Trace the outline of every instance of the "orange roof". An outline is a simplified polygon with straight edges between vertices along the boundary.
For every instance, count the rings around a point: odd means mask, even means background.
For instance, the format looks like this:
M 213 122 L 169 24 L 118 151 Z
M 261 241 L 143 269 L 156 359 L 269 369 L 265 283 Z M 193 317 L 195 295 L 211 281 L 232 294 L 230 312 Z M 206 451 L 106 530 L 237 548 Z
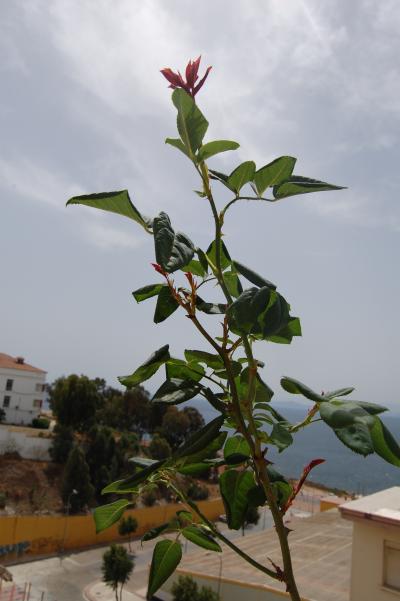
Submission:
M 0 368 L 13 369 L 21 370 L 25 371 L 41 373 L 47 373 L 46 371 L 33 366 L 26 363 L 22 357 L 13 357 L 4 353 L 0 353 Z

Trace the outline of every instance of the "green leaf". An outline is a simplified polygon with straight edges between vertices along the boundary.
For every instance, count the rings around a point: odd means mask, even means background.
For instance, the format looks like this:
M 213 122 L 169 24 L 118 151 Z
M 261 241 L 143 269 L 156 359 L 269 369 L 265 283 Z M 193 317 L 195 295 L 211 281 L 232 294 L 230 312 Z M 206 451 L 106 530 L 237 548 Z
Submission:
M 207 274 L 208 272 L 209 265 L 208 264 L 206 253 L 204 253 L 204 251 L 199 248 L 197 248 L 196 251 L 199 261 L 204 271 L 204 274 Z
M 162 212 L 153 220 L 153 228 L 156 260 L 166 272 L 172 273 L 190 262 L 194 254 L 194 246 L 190 239 L 182 233 L 173 231 L 170 220 L 166 213 Z
M 240 362 L 232 360 L 231 363 L 232 373 L 234 377 L 238 376 L 241 373 L 242 369 L 242 365 Z M 215 370 L 215 375 L 223 379 L 228 379 L 228 373 L 225 368 L 224 366 L 222 369 Z
M 162 540 L 157 543 L 154 549 L 150 570 L 147 597 L 150 599 L 175 570 L 182 558 L 182 551 L 180 543 L 170 540 Z
M 276 199 L 279 199 L 295 195 L 314 192 L 346 189 L 345 187 L 337 186 L 317 180 L 300 176 L 293 175 L 277 185 L 273 187 L 273 194 Z
M 193 361 L 207 365 L 210 368 L 214 370 L 222 369 L 224 368 L 224 364 L 221 357 L 217 354 L 213 354 L 205 351 L 197 350 L 192 350 L 188 349 L 184 351 L 185 359 L 189 362 Z
M 227 288 L 231 296 L 235 298 L 239 297 L 243 290 L 239 277 L 235 271 L 231 270 L 232 271 L 226 271 L 223 275 L 224 280 Z
M 374 423 L 374 417 L 369 414 L 368 412 L 355 402 L 341 402 L 332 400 L 334 401 L 322 403 L 319 408 L 319 411 L 322 419 L 331 427 L 335 429 L 349 426 L 356 423 L 360 423 L 364 424 L 368 427 L 372 427 Z
M 274 186 L 279 184 L 291 176 L 296 162 L 295 157 L 283 156 L 278 158 L 256 171 L 254 178 L 254 182 L 259 196 L 262 196 L 263 192 L 269 187 Z
M 301 336 L 302 334 L 301 326 L 299 318 L 295 317 L 290 317 L 288 324 L 278 331 L 275 335 L 267 337 L 268 341 L 281 344 L 290 344 L 294 336 Z
M 266 286 L 276 291 L 276 285 L 255 273 L 255 272 L 236 261 L 233 261 L 233 264 L 237 271 L 252 283 L 261 288 L 262 287 Z
M 98 193 L 73 197 L 68 200 L 67 205 L 79 204 L 118 214 L 130 218 L 142 226 L 147 232 L 151 233 L 152 220 L 142 215 L 136 208 L 131 201 L 127 190 L 123 190 L 105 193 Z
M 220 259 L 222 271 L 226 269 L 231 265 L 231 259 L 228 251 L 223 241 L 221 241 L 220 246 Z M 210 261 L 211 261 L 215 267 L 217 262 L 216 259 L 216 244 L 215 239 L 210 245 L 206 253 Z
M 386 461 L 396 466 L 400 467 L 400 448 L 397 442 L 387 428 L 378 417 L 374 417 L 374 424 L 371 430 L 372 441 L 375 452 Z
M 174 453 L 174 458 L 178 458 L 195 454 L 206 448 L 209 444 L 218 434 L 224 422 L 224 416 L 218 416 L 186 440 Z
M 166 364 L 166 374 L 168 380 L 176 378 L 183 380 L 187 379 L 195 382 L 199 382 L 202 378 L 205 373 L 205 371 L 203 367 L 194 361 L 188 363 L 182 360 L 178 359 L 170 359 Z
M 195 476 L 200 475 L 210 469 L 210 463 L 200 462 L 198 463 L 191 463 L 187 465 L 185 464 L 176 468 L 179 473 L 183 475 Z
M 152 459 L 145 457 L 137 456 L 135 456 L 128 459 L 129 462 L 141 467 L 146 467 L 151 466 L 157 463 L 157 460 Z
M 203 393 L 206 398 L 211 405 L 218 411 L 223 414 L 225 414 L 227 409 L 226 404 L 222 401 L 220 399 L 216 394 L 212 392 L 210 388 L 205 388 L 204 390 L 203 388 Z
M 357 401 L 357 404 L 370 414 L 375 415 L 388 411 L 388 408 L 387 408 L 383 406 L 367 402 L 361 401 Z
M 150 529 L 150 530 L 144 534 L 141 539 L 142 542 L 148 541 L 158 537 L 161 534 L 166 531 L 169 527 L 169 523 L 165 523 Z
M 217 154 L 227 151 L 232 150 L 236 150 L 239 146 L 239 144 L 233 141 L 225 140 L 219 140 L 210 142 L 202 146 L 199 150 L 197 156 L 198 161 L 204 161 Z
M 169 345 L 167 344 L 156 351 L 148 358 L 146 362 L 136 369 L 134 373 L 129 376 L 123 376 L 118 378 L 121 384 L 128 388 L 132 388 L 140 384 L 148 379 L 157 372 L 160 366 L 170 359 L 169 349 Z
M 189 272 L 197 276 L 201 277 L 205 277 L 206 273 L 207 275 L 207 270 L 205 270 L 201 262 L 194 259 L 189 262 L 188 264 L 181 268 L 181 270 L 185 272 Z
M 229 176 L 221 172 L 214 170 L 209 169 L 210 178 L 218 181 L 230 189 L 227 183 L 228 181 Z
M 173 379 L 165 381 L 156 392 L 151 400 L 154 402 L 165 403 L 174 405 L 182 403 L 190 399 L 199 394 L 200 387 L 196 382 L 189 380 L 184 380 L 173 378 Z
M 280 382 L 283 389 L 288 392 L 294 394 L 300 394 L 309 399 L 315 402 L 324 402 L 328 400 L 324 395 L 319 394 L 315 392 L 307 386 L 299 381 L 289 377 L 283 377 Z
M 208 128 L 208 123 L 190 95 L 186 93 L 183 89 L 177 87 L 172 94 L 172 100 L 178 112 L 177 119 L 177 126 L 180 137 L 191 158 L 194 158 L 195 153 L 200 147 L 205 134 Z
M 203 548 L 209 550 L 216 552 L 223 552 L 220 546 L 210 535 L 205 533 L 202 529 L 195 525 L 191 525 L 186 527 L 182 531 L 183 536 L 188 540 L 192 542 L 198 546 Z
M 354 391 L 354 387 L 345 387 L 347 388 L 338 389 L 333 391 L 325 392 L 324 395 L 327 399 L 331 399 L 343 396 L 346 396 Z
M 374 448 L 369 428 L 363 423 L 354 423 L 354 424 L 341 428 L 333 429 L 336 435 L 342 443 L 353 451 L 364 456 L 374 453 Z
M 96 529 L 96 534 L 108 528 L 118 521 L 121 517 L 126 509 L 131 503 L 128 499 L 120 499 L 115 502 L 98 507 L 96 507 L 93 513 Z
M 190 511 L 184 510 L 180 510 L 176 512 L 176 514 L 180 522 L 187 523 L 192 523 L 194 518 L 193 519 L 193 515 Z
M 253 402 L 258 403 L 268 403 L 273 397 L 274 393 L 270 387 L 262 380 L 261 376 L 257 373 L 255 384 L 255 392 Z M 249 383 L 249 369 L 247 366 L 241 373 L 240 377 L 239 388 L 240 399 L 248 399 L 249 393 L 248 385 Z
M 227 182 L 227 186 L 237 194 L 239 194 L 242 187 L 247 183 L 253 180 L 255 172 L 255 163 L 252 161 L 246 161 L 239 165 L 229 176 Z
M 184 466 L 202 463 L 206 460 L 210 460 L 214 458 L 216 454 L 222 447 L 225 441 L 228 432 L 219 432 L 206 446 L 199 450 L 191 454 L 189 454 L 184 457 Z M 208 467 L 211 467 L 210 463 L 207 463 Z
M 225 314 L 227 306 L 226 304 L 219 303 L 215 303 L 207 302 L 197 295 L 196 298 L 196 308 L 201 311 L 207 314 L 213 315 L 214 314 Z
M 170 145 L 176 148 L 190 158 L 191 158 L 191 156 L 190 152 L 186 147 L 182 141 L 181 139 L 166 138 L 165 143 Z
M 113 493 L 121 494 L 125 493 L 136 492 L 137 486 L 146 480 L 155 472 L 159 469 L 165 464 L 165 459 L 152 464 L 145 468 L 137 471 L 134 475 L 127 478 L 116 481 L 108 485 L 102 490 L 102 494 Z
M 228 528 L 237 530 L 243 525 L 247 509 L 249 504 L 248 497 L 249 491 L 255 486 L 255 482 L 253 473 L 249 471 L 238 471 L 230 469 L 222 473 L 219 481 L 221 494 L 226 512 Z
M 286 301 L 280 294 L 268 287 L 261 288 L 251 288 L 244 291 L 228 308 L 227 314 L 230 327 L 233 332 L 240 335 L 247 334 L 251 334 L 260 339 L 265 339 L 276 334 L 289 323 L 290 319 L 289 310 L 289 306 Z
M 224 447 L 224 458 L 228 463 L 231 456 L 241 455 L 247 458 L 249 457 L 251 453 L 250 448 L 247 442 L 243 436 L 240 435 L 236 435 L 228 438 Z
M 167 288 L 166 284 L 151 284 L 153 285 L 148 285 L 138 289 L 132 293 L 136 301 L 139 303 L 149 298 L 159 295 L 162 289 Z
M 292 436 L 285 427 L 278 423 L 279 424 L 274 424 L 272 431 L 269 437 L 271 443 L 277 447 L 280 453 L 293 443 L 293 438 Z
M 159 293 L 155 310 L 153 322 L 157 324 L 162 322 L 175 312 L 179 306 L 179 304 L 172 294 L 169 286 L 164 286 Z

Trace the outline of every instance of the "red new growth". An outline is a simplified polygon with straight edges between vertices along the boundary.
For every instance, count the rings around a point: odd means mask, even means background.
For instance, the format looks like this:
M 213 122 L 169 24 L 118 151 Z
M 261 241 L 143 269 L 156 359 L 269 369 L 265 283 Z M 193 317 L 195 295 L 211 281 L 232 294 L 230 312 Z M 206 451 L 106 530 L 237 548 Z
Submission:
M 288 500 L 283 510 L 283 513 L 287 513 L 286 512 L 292 504 L 297 495 L 302 487 L 308 475 L 313 468 L 320 464 L 325 462 L 325 459 L 319 459 L 315 459 L 310 462 L 304 469 L 301 477 L 298 482 L 297 486 L 295 487 L 291 496 Z
M 157 272 L 164 276 L 165 277 L 167 277 L 167 273 L 166 272 L 159 264 L 155 263 L 151 263 L 151 264 Z
M 201 59 L 201 55 L 194 61 L 189 61 L 186 67 L 185 73 L 186 81 L 183 78 L 180 72 L 175 73 L 169 68 L 162 69 L 161 72 L 169 82 L 171 89 L 182 88 L 194 98 L 194 97 L 203 85 L 212 67 L 208 67 L 205 74 L 201 80 L 196 84 L 198 77 L 198 72 Z

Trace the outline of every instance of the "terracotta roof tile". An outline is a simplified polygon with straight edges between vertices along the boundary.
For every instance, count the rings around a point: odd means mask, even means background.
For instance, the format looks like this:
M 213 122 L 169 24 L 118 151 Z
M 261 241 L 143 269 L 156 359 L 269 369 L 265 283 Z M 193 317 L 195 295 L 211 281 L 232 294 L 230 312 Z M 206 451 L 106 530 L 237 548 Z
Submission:
M 0 368 L 21 370 L 30 372 L 43 373 L 47 373 L 46 371 L 33 366 L 28 364 L 20 357 L 13 357 L 9 355 L 4 353 L 0 353 Z M 22 359 L 22 361 L 18 361 L 18 359 Z

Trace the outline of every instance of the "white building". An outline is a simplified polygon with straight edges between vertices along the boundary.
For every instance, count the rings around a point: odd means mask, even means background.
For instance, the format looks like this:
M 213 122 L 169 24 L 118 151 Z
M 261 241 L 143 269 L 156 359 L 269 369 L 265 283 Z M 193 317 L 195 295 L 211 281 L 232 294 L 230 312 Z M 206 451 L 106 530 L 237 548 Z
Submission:
M 26 363 L 22 357 L 14 357 L 0 352 L 0 408 L 4 409 L 6 415 L 5 420 L 6 423 L 20 424 L 30 424 L 34 418 L 40 414 L 43 402 L 45 386 L 46 371 L 40 369 Z

